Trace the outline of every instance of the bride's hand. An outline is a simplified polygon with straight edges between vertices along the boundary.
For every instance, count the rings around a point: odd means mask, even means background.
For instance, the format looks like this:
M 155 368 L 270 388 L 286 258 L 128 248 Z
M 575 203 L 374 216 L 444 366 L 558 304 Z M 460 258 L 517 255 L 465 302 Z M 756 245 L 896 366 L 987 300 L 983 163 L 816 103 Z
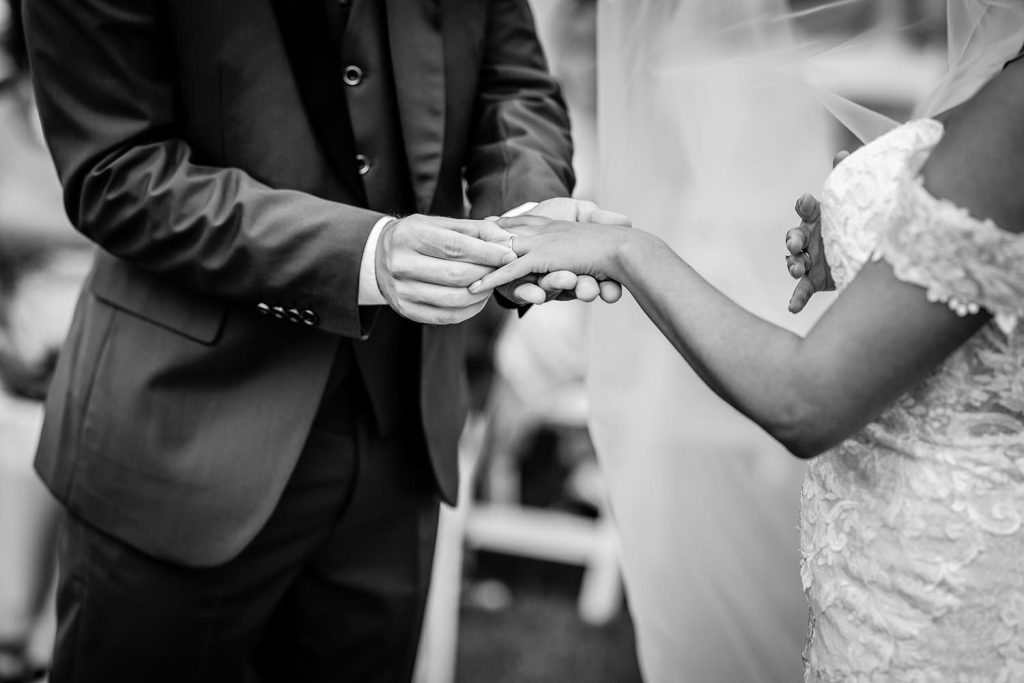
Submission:
M 505 230 L 515 235 L 514 248 L 520 257 L 511 263 L 488 274 L 470 286 L 470 292 L 477 293 L 488 290 L 530 275 L 561 271 L 570 271 L 579 275 L 589 275 L 599 281 L 620 281 L 621 274 L 618 259 L 621 247 L 638 234 L 644 234 L 627 226 L 555 221 L 526 215 L 502 219 L 497 222 Z
M 542 201 L 533 208 L 519 215 L 536 216 L 552 220 L 630 226 L 632 222 L 626 215 L 603 209 L 591 201 L 572 198 L 560 197 Z M 588 275 L 579 275 L 565 271 L 554 272 L 535 276 L 529 279 L 536 279 L 536 285 L 548 291 L 559 282 L 566 283 L 571 289 L 554 298 L 562 300 L 576 299 L 590 303 L 599 297 L 607 303 L 614 303 L 621 298 L 621 285 L 612 281 L 598 281 Z
M 798 313 L 804 308 L 813 294 L 819 291 L 832 291 L 835 287 L 824 252 L 824 247 L 821 235 L 820 214 L 820 204 L 813 196 L 806 194 L 798 198 L 795 209 L 801 220 L 801 225 L 786 232 L 787 268 L 791 276 L 798 281 L 790 300 L 788 310 L 793 313 Z M 850 153 L 841 150 L 833 159 L 833 168 L 843 161 Z

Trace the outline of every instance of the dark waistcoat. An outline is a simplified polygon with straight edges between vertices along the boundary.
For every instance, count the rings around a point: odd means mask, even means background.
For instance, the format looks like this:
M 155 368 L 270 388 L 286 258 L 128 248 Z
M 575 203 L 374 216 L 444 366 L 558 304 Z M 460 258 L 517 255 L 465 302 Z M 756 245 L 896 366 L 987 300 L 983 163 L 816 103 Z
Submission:
M 353 189 L 354 202 L 364 207 L 398 216 L 414 213 L 416 209 L 399 117 L 384 8 L 380 2 L 324 0 L 328 31 L 313 35 L 330 38 L 332 59 L 319 66 L 325 70 L 324 81 L 333 80 L 342 92 L 337 109 L 338 125 L 334 137 L 323 142 L 336 148 L 333 155 L 340 174 Z M 350 410 L 361 395 L 360 378 L 367 392 L 379 430 L 385 434 L 417 414 L 418 392 L 413 378 L 419 377 L 420 328 L 387 307 L 376 307 L 366 314 L 376 316 L 372 334 L 367 341 L 341 342 L 318 420 L 328 430 L 335 424 L 341 411 Z M 373 112 L 373 117 L 352 116 L 352 112 Z

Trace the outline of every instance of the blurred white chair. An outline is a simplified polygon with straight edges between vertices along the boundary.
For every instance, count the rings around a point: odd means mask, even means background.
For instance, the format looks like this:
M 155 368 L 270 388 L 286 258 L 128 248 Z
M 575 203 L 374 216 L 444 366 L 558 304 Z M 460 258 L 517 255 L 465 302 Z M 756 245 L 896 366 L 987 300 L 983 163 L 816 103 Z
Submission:
M 42 407 L 39 402 L 18 398 L 0 388 L 0 643 L 11 645 L 21 643 L 32 662 L 49 663 L 56 630 L 55 591 L 55 575 L 51 574 L 58 506 L 32 469 L 32 460 L 42 421 Z
M 509 323 L 499 339 L 495 353 L 497 372 L 484 414 L 471 416 L 460 443 L 460 503 L 456 509 L 442 509 L 431 589 L 415 681 L 419 683 L 451 683 L 455 675 L 464 547 L 581 566 L 585 568 L 578 599 L 578 614 L 587 624 L 605 624 L 617 615 L 622 599 L 617 537 L 607 507 L 603 484 L 593 461 L 574 468 L 567 486 L 577 498 L 596 509 L 596 518 L 560 510 L 522 506 L 519 494 L 519 454 L 525 442 L 543 428 L 559 430 L 586 429 L 587 405 L 582 373 L 585 308 L 579 304 L 556 304 L 533 309 L 528 317 Z M 485 494 L 483 500 L 473 500 L 478 483 Z
M 554 303 L 532 308 L 526 317 L 510 322 L 501 335 L 495 353 L 497 376 L 484 414 L 470 417 L 460 444 L 460 503 L 456 509 L 442 508 L 430 593 L 416 673 L 415 683 L 451 683 L 455 678 L 463 560 L 465 547 L 584 566 L 577 611 L 585 622 L 599 625 L 615 617 L 622 603 L 617 534 L 609 515 L 603 484 L 595 466 L 579 468 L 570 476 L 569 488 L 598 511 L 596 519 L 557 510 L 523 507 L 519 495 L 519 447 L 540 428 L 583 429 L 587 423 L 587 402 L 584 387 L 586 304 Z M 577 176 L 576 197 L 593 198 L 597 167 L 594 26 L 596 8 L 571 0 L 530 0 L 540 36 L 569 103 L 576 150 L 574 165 Z M 471 500 L 479 483 L 486 495 L 482 501 Z
M 618 546 L 599 472 L 592 461 L 575 464 L 566 485 L 571 497 L 592 507 L 597 513 L 596 518 L 561 510 L 521 505 L 519 486 L 519 457 L 523 444 L 542 429 L 553 429 L 556 434 L 587 429 L 587 400 L 582 384 L 547 393 L 542 400 L 524 404 L 507 382 L 499 379 L 492 394 L 484 437 L 477 442 L 479 452 L 466 454 L 481 471 L 474 479 L 481 480 L 485 499 L 471 501 L 466 512 L 463 533 L 467 548 L 583 566 L 585 570 L 578 600 L 578 612 L 585 622 L 597 625 L 609 622 L 617 613 L 621 600 L 618 564 Z

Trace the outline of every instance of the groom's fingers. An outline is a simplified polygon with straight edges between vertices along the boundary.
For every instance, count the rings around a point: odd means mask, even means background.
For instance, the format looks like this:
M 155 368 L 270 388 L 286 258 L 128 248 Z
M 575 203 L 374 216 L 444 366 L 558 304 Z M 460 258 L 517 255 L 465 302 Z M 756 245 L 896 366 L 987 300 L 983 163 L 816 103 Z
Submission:
M 596 279 L 588 275 L 582 275 L 577 277 L 577 282 L 574 291 L 576 299 L 586 302 L 592 302 L 597 299 L 600 294 L 600 287 Z
M 549 273 L 542 276 L 538 279 L 537 284 L 548 294 L 549 298 L 556 296 L 566 290 L 572 290 L 578 285 L 578 277 L 573 272 L 561 270 Z
M 435 325 L 447 325 L 462 322 L 478 314 L 485 306 L 489 297 L 484 298 L 465 307 L 459 308 L 440 307 L 427 304 L 411 303 L 406 304 L 403 315 L 418 322 Z
M 632 223 L 630 218 L 624 214 L 604 209 L 596 208 L 586 216 L 585 221 L 596 224 L 623 226 L 631 227 Z
M 488 241 L 507 241 L 509 235 L 499 228 L 496 222 L 492 219 L 480 220 L 439 218 L 435 219 L 438 227 L 476 239 Z
M 533 259 L 527 255 L 519 258 L 507 265 L 493 271 L 469 286 L 469 291 L 474 294 L 485 291 L 491 290 L 502 285 L 510 283 L 525 277 L 533 273 Z
M 400 281 L 397 286 L 398 291 L 404 301 L 412 304 L 454 310 L 465 309 L 482 302 L 486 299 L 486 295 L 482 293 L 474 294 L 469 292 L 463 287 L 452 287 L 427 283 Z
M 501 285 L 496 289 L 507 299 L 517 305 L 533 304 L 538 305 L 546 302 L 548 298 L 546 291 L 537 284 L 539 279 L 537 275 L 532 274 L 512 282 Z
M 435 258 L 495 267 L 500 266 L 515 258 L 507 237 L 500 243 L 485 240 L 478 236 L 473 236 L 447 229 L 429 226 L 416 236 L 414 249 L 421 254 Z M 476 235 L 483 235 L 489 233 L 478 230 Z
M 525 282 L 516 286 L 513 290 L 512 294 L 517 303 L 539 305 L 545 303 L 548 299 L 548 295 L 546 291 L 538 285 L 530 282 Z
M 392 261 L 389 274 L 396 280 L 404 280 L 456 287 L 464 287 L 492 271 L 493 267 L 429 257 L 418 253 L 397 255 Z
M 599 282 L 599 294 L 601 299 L 608 304 L 615 303 L 621 299 L 622 295 L 622 287 L 618 282 L 611 280 L 608 280 Z
M 527 228 L 541 229 L 551 223 L 551 219 L 527 214 L 516 216 L 499 218 L 495 224 L 500 228 L 506 230 L 513 230 Z

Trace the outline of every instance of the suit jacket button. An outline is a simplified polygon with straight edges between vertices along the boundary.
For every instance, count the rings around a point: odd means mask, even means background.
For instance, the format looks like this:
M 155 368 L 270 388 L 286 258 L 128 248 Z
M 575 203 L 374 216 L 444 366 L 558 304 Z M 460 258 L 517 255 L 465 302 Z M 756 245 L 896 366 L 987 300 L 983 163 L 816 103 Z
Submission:
M 302 322 L 301 313 L 297 308 L 290 308 L 286 311 L 289 322 L 297 324 Z
M 275 318 L 281 320 L 286 318 L 286 314 L 285 309 L 281 306 L 277 305 L 272 307 L 272 311 Z
M 271 313 L 271 309 L 269 305 L 265 303 L 261 302 L 257 304 L 257 309 L 260 313 L 264 315 L 268 315 Z
M 365 155 L 361 154 L 357 154 L 356 157 L 357 166 L 357 170 L 360 175 L 366 175 L 370 170 L 372 165 L 369 159 Z
M 346 85 L 351 86 L 357 86 L 363 81 L 364 75 L 363 71 L 360 67 L 353 65 L 345 66 L 343 73 L 343 80 Z
M 307 308 L 301 311 L 300 316 L 303 323 L 308 326 L 315 326 L 319 324 L 319 318 L 313 310 Z

